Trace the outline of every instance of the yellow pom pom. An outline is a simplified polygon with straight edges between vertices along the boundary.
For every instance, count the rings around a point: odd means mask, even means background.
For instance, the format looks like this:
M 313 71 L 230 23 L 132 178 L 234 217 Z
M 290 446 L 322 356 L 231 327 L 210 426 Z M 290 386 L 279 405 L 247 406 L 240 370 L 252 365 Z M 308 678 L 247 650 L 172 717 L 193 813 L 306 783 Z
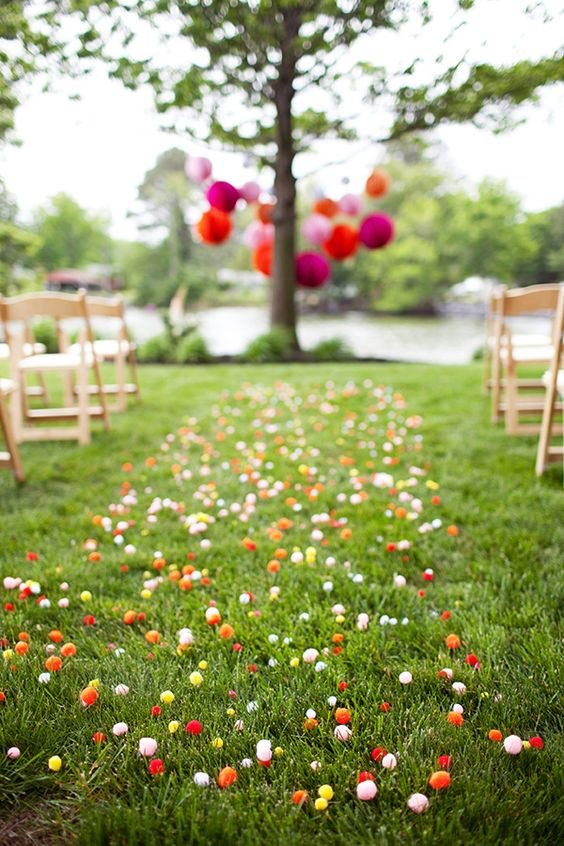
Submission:
M 100 680 L 97 678 L 91 680 L 88 684 L 88 686 L 98 689 L 100 686 Z
M 203 677 L 199 672 L 195 671 L 190 674 L 189 679 L 190 683 L 194 686 L 199 686 L 201 685 L 203 681 Z
M 334 795 L 334 792 L 331 786 L 327 784 L 323 784 L 325 785 L 320 786 L 318 790 L 318 796 L 328 801 L 332 799 Z
M 296 668 L 298 667 L 300 663 L 300 659 L 297 657 L 295 657 L 290 660 L 290 665 L 292 668 Z
M 7 662 L 12 659 L 12 658 L 14 654 L 13 650 L 9 649 L 7 649 L 2 653 L 3 655 L 4 661 Z
M 140 594 L 143 599 L 148 600 L 152 596 L 152 592 L 148 589 L 143 589 Z
M 84 602 L 88 602 L 92 599 L 92 595 L 90 591 L 85 590 L 81 592 L 80 597 L 81 601 Z
M 162 692 L 160 696 L 160 700 L 164 703 L 166 704 L 170 704 L 175 700 L 175 696 L 173 692 L 169 690 L 165 690 L 167 691 Z
M 206 670 L 208 667 L 208 662 L 204 660 L 201 660 L 198 665 L 199 669 L 202 670 Z
M 524 740 L 522 744 L 522 748 L 526 750 L 530 749 L 531 747 L 530 741 Z
M 279 758 L 283 756 L 284 754 L 284 750 L 282 747 L 278 746 L 274 748 L 274 755 Z
M 235 713 L 235 709 L 231 708 L 229 708 L 226 710 L 226 714 L 230 717 L 234 716 L 236 712 Z
M 344 622 L 345 620 L 345 619 L 344 615 L 340 614 L 338 615 L 337 615 L 335 619 L 336 623 L 340 624 Z
M 222 738 L 218 737 L 217 737 L 212 740 L 212 746 L 217 749 L 222 749 L 224 744 Z
M 60 757 L 55 755 L 49 758 L 48 765 L 49 769 L 54 772 L 58 772 L 62 766 L 62 761 Z
M 179 729 L 180 725 L 179 721 L 175 720 L 171 720 L 168 725 L 168 729 L 171 734 L 173 734 Z
M 321 797 L 315 800 L 315 809 L 319 811 L 324 811 L 327 809 L 328 805 L 328 801 Z

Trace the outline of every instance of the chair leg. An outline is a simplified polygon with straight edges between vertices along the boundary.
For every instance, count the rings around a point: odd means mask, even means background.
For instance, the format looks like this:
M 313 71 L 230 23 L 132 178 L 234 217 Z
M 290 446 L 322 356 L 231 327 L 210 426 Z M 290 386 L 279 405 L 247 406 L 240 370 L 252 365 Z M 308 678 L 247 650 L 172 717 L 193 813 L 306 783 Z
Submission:
M 125 387 L 125 355 L 120 351 L 115 359 L 116 377 L 117 403 L 118 411 L 126 411 L 127 407 L 127 397 Z
M 83 445 L 90 443 L 90 429 L 88 385 L 88 375 L 86 365 L 82 362 L 79 370 L 78 387 L 78 423 L 79 435 L 78 439 L 80 444 Z
M 136 356 L 134 351 L 131 351 L 129 355 L 129 367 L 130 371 L 131 381 L 135 386 L 135 395 L 138 401 L 141 399 L 139 383 L 138 377 Z
M 19 483 L 25 481 L 25 475 L 14 433 L 11 422 L 3 397 L 0 395 L 0 427 L 2 428 L 12 471 L 15 478 Z M 17 399 L 16 396 L 11 399 Z M 13 405 L 18 404 L 14 402 Z
M 492 384 L 491 387 L 491 422 L 495 424 L 499 423 L 499 411 L 501 387 L 501 369 L 499 356 L 496 349 L 492 356 L 491 377 Z
M 518 403 L 516 374 L 514 365 L 510 362 L 507 368 L 506 381 L 506 402 L 505 425 L 507 434 L 516 436 L 519 432 L 519 424 Z

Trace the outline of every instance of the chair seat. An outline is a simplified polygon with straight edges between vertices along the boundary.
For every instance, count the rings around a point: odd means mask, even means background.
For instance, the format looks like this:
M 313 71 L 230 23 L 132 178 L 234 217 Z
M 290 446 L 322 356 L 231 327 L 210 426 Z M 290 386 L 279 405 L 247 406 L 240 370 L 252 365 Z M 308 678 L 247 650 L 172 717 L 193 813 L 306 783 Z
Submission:
M 69 369 L 75 370 L 80 364 L 80 355 L 67 353 L 52 353 L 54 354 L 35 355 L 24 358 L 18 363 L 19 370 L 27 372 L 32 371 L 62 370 Z M 86 354 L 86 365 L 92 365 L 92 355 Z
M 23 346 L 23 352 L 24 356 L 37 355 L 46 353 L 47 348 L 43 343 L 35 342 L 34 344 L 25 342 Z M 4 343 L 0 343 L 0 359 L 8 359 L 10 356 L 10 348 L 8 344 L 3 342 Z
M 512 345 L 512 360 L 519 363 L 546 363 L 551 361 L 553 349 L 552 345 L 525 346 L 518 346 Z M 503 360 L 507 360 L 508 356 L 508 352 L 506 348 L 500 349 L 500 355 Z
M 15 386 L 14 382 L 10 379 L 0 378 L 0 393 L 3 395 L 8 395 L 14 390 Z
M 117 357 L 120 352 L 124 355 L 128 355 L 131 350 L 134 349 L 134 345 L 125 339 L 99 339 L 94 341 L 94 353 L 98 359 L 113 359 Z M 67 352 L 75 354 L 79 354 L 80 346 L 77 344 L 72 344 Z M 87 344 L 85 348 L 90 349 L 90 344 Z
M 564 397 L 564 370 L 559 370 L 557 376 L 557 383 L 556 387 L 559 394 Z M 550 372 L 546 371 L 542 377 L 542 381 L 546 388 L 548 387 L 550 382 Z

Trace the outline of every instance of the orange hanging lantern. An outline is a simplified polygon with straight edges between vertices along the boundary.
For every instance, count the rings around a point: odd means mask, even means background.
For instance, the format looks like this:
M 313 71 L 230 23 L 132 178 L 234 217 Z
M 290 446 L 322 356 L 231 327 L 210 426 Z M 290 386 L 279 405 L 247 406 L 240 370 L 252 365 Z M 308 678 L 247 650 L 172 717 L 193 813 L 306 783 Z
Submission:
M 389 177 L 387 175 L 384 171 L 375 169 L 367 180 L 365 188 L 367 194 L 371 197 L 377 198 L 386 194 L 389 189 L 390 183 Z
M 351 256 L 356 252 L 358 245 L 358 233 L 356 229 L 346 224 L 339 224 L 334 227 L 328 240 L 323 244 L 323 248 L 329 256 L 335 260 L 343 260 Z
M 257 217 L 263 224 L 272 223 L 272 213 L 274 209 L 274 203 L 263 203 L 259 205 L 257 211 Z
M 313 210 L 316 213 L 324 216 L 330 218 L 334 217 L 339 212 L 339 204 L 329 198 L 322 198 L 314 203 Z
M 196 226 L 198 232 L 203 241 L 208 244 L 218 244 L 224 242 L 230 235 L 232 228 L 232 222 L 230 216 L 225 212 L 215 208 L 211 208 L 203 214 Z
M 252 264 L 254 268 L 265 276 L 270 276 L 272 271 L 273 249 L 272 243 L 264 243 L 254 250 L 252 256 Z

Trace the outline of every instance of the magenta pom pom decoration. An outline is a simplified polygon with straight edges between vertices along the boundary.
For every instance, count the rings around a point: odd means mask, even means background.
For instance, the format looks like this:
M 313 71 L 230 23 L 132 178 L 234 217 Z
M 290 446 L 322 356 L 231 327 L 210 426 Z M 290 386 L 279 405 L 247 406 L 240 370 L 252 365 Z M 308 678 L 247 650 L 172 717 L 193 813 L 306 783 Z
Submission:
M 244 243 L 253 251 L 264 244 L 271 243 L 274 239 L 274 226 L 271 224 L 264 224 L 257 220 L 250 223 L 246 229 L 243 236 Z
M 304 221 L 302 228 L 302 232 L 306 240 L 313 244 L 318 246 L 324 243 L 330 236 L 332 229 L 332 224 L 330 219 L 323 215 L 319 214 L 313 214 Z
M 329 263 L 325 257 L 316 253 L 304 252 L 297 255 L 296 260 L 296 281 L 297 285 L 307 288 L 315 288 L 323 286 L 328 280 L 330 276 L 330 267 Z
M 384 247 L 392 240 L 394 233 L 394 225 L 392 219 L 386 215 L 381 213 L 375 213 L 367 216 L 361 221 L 359 232 L 359 239 L 364 246 L 369 249 L 378 249 Z
M 208 201 L 212 207 L 228 213 L 233 211 L 240 196 L 239 192 L 234 186 L 227 182 L 221 181 L 216 181 L 207 189 L 206 196 Z
M 349 216 L 356 216 L 361 212 L 362 206 L 362 201 L 359 196 L 352 194 L 346 194 L 341 199 L 338 204 L 341 212 Z
M 240 195 L 248 204 L 253 203 L 257 201 L 260 195 L 261 191 L 260 187 L 258 183 L 254 181 L 249 181 L 244 184 L 239 190 Z
M 209 159 L 202 157 L 187 157 L 185 164 L 185 173 L 190 180 L 197 183 L 202 183 L 210 177 L 212 173 L 212 165 Z

